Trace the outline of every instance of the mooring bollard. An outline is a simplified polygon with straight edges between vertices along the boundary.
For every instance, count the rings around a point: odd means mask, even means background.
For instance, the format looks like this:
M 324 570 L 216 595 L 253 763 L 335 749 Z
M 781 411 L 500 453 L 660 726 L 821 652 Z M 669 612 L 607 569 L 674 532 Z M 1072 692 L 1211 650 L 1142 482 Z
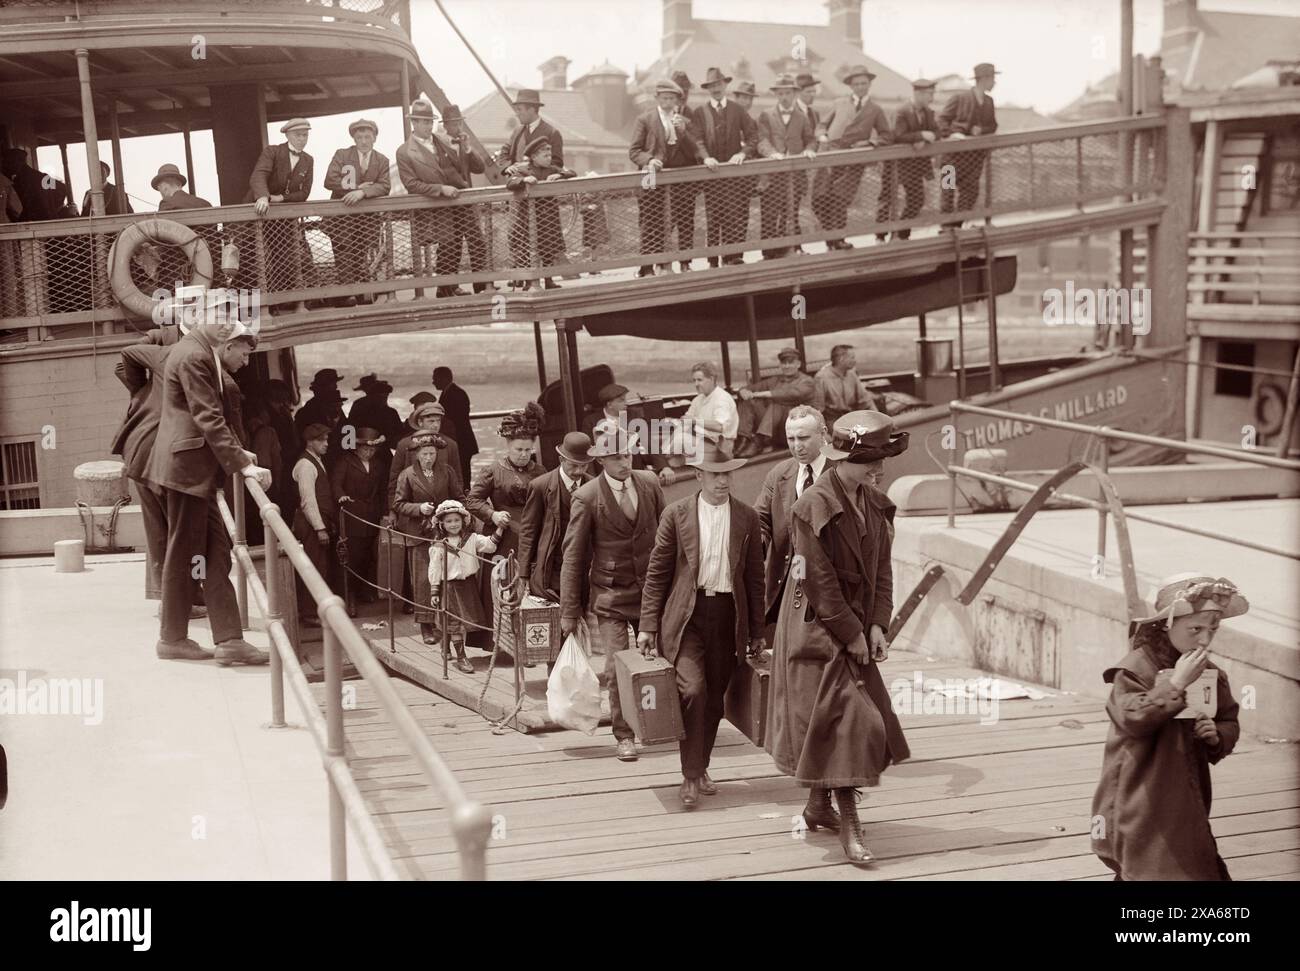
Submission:
M 84 561 L 85 541 L 81 539 L 57 540 L 54 545 L 54 555 L 55 559 L 54 572 L 59 573 L 78 573 L 84 571 Z

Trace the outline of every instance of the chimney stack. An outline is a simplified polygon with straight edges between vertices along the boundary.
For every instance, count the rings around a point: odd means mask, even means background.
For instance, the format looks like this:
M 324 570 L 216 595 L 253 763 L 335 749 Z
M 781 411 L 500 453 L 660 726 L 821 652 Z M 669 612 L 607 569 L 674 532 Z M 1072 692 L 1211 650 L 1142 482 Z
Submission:
M 829 12 L 829 25 L 833 33 L 837 33 L 847 42 L 860 51 L 863 46 L 861 9 L 863 0 L 827 0 L 826 6 Z
M 557 55 L 542 63 L 538 68 L 542 76 L 542 89 L 547 90 L 567 90 L 568 86 L 567 77 L 567 69 L 571 62 L 568 58 L 561 55 Z

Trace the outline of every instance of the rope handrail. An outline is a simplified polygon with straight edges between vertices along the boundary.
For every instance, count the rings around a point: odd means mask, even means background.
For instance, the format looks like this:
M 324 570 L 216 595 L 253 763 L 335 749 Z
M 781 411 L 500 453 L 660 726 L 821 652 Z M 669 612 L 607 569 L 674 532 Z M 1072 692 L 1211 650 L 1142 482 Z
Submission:
M 330 588 L 284 520 L 279 508 L 254 479 L 241 476 L 273 541 L 268 542 L 268 553 L 274 546 L 285 555 L 316 604 L 326 640 L 326 684 L 330 684 L 331 666 L 336 679 L 338 652 L 343 651 L 366 682 L 425 777 L 449 809 L 451 827 L 460 851 L 462 874 L 466 879 L 485 879 L 485 853 L 491 828 L 491 813 L 480 803 L 471 799 L 400 698 L 390 678 L 346 613 L 345 603 Z M 249 569 L 242 559 L 248 554 L 243 540 L 243 495 L 236 499 L 233 524 L 241 570 Z M 341 756 L 341 700 L 334 691 L 326 691 L 327 721 L 334 725 L 340 741 L 340 752 L 332 753 Z M 345 863 L 338 860 L 339 847 L 334 846 L 336 867 L 345 869 Z M 278 564 L 268 559 L 268 576 L 273 576 Z
M 349 518 L 389 534 L 411 539 L 437 546 L 446 545 L 444 538 L 433 537 L 407 533 L 390 526 L 386 526 L 381 523 L 376 523 L 357 515 L 346 508 L 340 507 L 340 512 Z M 460 549 L 452 552 L 468 552 L 482 563 L 493 564 L 497 562 L 499 555 L 485 556 Z

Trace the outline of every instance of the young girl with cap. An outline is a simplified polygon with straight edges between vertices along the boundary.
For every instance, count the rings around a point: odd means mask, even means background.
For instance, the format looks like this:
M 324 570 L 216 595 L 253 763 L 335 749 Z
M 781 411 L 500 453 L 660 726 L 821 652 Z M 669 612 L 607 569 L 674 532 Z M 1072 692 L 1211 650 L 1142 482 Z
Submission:
M 1230 880 L 1209 825 L 1211 790 L 1209 767 L 1230 753 L 1239 737 L 1238 710 L 1225 673 L 1208 661 L 1208 649 L 1221 620 L 1246 613 L 1250 606 L 1229 580 L 1187 572 L 1164 580 L 1157 591 L 1155 613 L 1130 623 L 1131 651 L 1102 676 L 1113 687 L 1106 707 L 1111 723 L 1104 753 L 1101 779 L 1093 801 L 1091 831 L 1094 852 L 1116 873 L 1116 880 Z M 1210 715 L 1202 708 L 1213 698 Z M 1201 711 L 1188 707 L 1198 701 Z
M 495 553 L 502 540 L 504 529 L 499 525 L 491 535 L 469 532 L 470 514 L 463 504 L 452 498 L 440 503 L 434 513 L 434 523 L 438 538 L 430 552 L 428 577 L 431 594 L 430 602 L 434 610 L 446 609 L 446 629 L 456 656 L 454 666 L 463 673 L 472 674 L 475 669 L 465 656 L 465 633 L 467 625 L 475 630 L 489 627 L 490 619 L 479 592 L 480 557 L 487 557 Z M 446 547 L 446 575 L 444 584 L 442 547 Z

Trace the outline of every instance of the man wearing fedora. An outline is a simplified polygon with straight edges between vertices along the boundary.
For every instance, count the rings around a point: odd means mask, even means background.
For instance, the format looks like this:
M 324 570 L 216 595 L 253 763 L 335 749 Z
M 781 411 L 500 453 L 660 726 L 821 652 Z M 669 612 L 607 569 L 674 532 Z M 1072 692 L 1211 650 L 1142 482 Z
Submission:
M 527 165 L 526 149 L 537 137 L 545 137 L 551 144 L 551 164 L 558 168 L 564 168 L 563 135 L 550 124 L 540 118 L 540 108 L 544 106 L 536 90 L 520 88 L 512 105 L 520 126 L 512 133 L 510 140 L 497 152 L 496 161 L 503 167 L 503 175 L 515 174 L 514 170 Z
M 387 196 L 390 192 L 389 159 L 373 148 L 378 132 L 377 122 L 360 117 L 349 124 L 348 131 L 354 142 L 353 146 L 335 151 L 328 167 L 323 186 L 331 192 L 331 199 L 342 201 L 345 206 L 353 207 L 365 199 Z M 380 244 L 380 224 L 378 214 L 326 219 L 324 229 L 331 239 L 339 283 L 360 283 L 368 277 L 366 271 L 373 254 Z M 335 306 L 355 306 L 358 302 L 372 303 L 371 295 L 343 295 L 329 301 Z
M 357 426 L 355 434 L 354 448 L 345 448 L 330 472 L 330 490 L 339 506 L 340 535 L 346 539 L 346 570 L 353 575 L 346 578 L 347 606 L 350 615 L 356 616 L 357 604 L 375 602 L 377 525 L 386 511 L 384 507 L 387 467 L 379 451 L 387 444 L 385 436 L 375 427 Z
M 686 808 L 694 808 L 701 794 L 714 795 L 718 791 L 707 770 L 724 708 L 724 697 L 737 663 L 763 651 L 763 572 L 760 525 L 756 511 L 731 495 L 732 473 L 747 463 L 714 444 L 690 461 L 700 485 L 699 492 L 668 505 L 661 518 L 646 573 L 637 643 L 645 657 L 661 654 L 675 666 L 685 737 L 678 743 L 683 779 L 678 795 Z
M 372 373 L 362 377 L 354 390 L 363 392 L 363 396 L 354 401 L 348 412 L 347 424 L 355 430 L 364 427 L 375 429 L 384 440 L 376 454 L 386 473 L 392 454 L 392 447 L 404 434 L 404 424 L 397 411 L 387 402 L 394 386 Z
M 301 442 L 303 430 L 311 423 L 331 424 L 330 417 L 336 408 L 338 403 L 344 400 L 338 390 L 338 384 L 344 377 L 332 367 L 316 371 L 309 386 L 313 396 L 301 406 L 294 416 L 294 426 Z
M 589 480 L 591 438 L 581 432 L 569 432 L 556 448 L 560 461 L 558 467 L 531 480 L 519 525 L 518 567 L 520 575 L 525 577 L 531 594 L 559 602 L 564 542 L 570 518 L 573 493 Z
M 134 212 L 128 196 L 123 188 L 108 181 L 112 172 L 111 165 L 101 160 L 100 164 L 105 211 L 105 215 L 120 215 Z M 91 204 L 91 191 L 87 190 L 83 198 L 81 213 L 83 217 L 90 215 L 92 211 Z
M 452 370 L 446 366 L 437 366 L 432 371 L 431 380 L 438 393 L 437 401 L 444 409 L 443 427 L 445 434 L 453 440 L 457 446 L 462 482 L 471 481 L 470 466 L 473 456 L 479 453 L 479 447 L 470 417 L 471 403 L 467 392 L 455 382 Z
M 891 141 L 891 130 L 884 112 L 868 95 L 875 76 L 865 65 L 850 68 L 842 80 L 851 88 L 851 93 L 834 101 L 829 111 L 817 125 L 817 138 L 823 150 L 887 146 Z M 813 207 L 824 229 L 832 230 L 843 229 L 847 222 L 847 211 L 856 195 L 866 166 L 862 163 L 818 170 L 814 180 L 812 194 Z M 828 249 L 851 249 L 852 245 L 842 238 L 827 240 Z
M 894 431 L 891 419 L 877 412 L 859 411 L 846 415 L 834 424 L 832 442 L 822 448 L 823 454 L 838 463 L 804 490 L 791 509 L 792 559 L 801 570 L 791 571 L 780 602 L 771 673 L 771 722 L 765 746 L 780 771 L 811 791 L 803 815 L 808 828 L 838 828 L 846 858 L 857 866 L 873 859 L 864 842 L 856 801 L 856 789 L 877 785 L 885 768 L 911 755 L 877 665 L 889 656 L 885 636 L 893 611 L 890 521 L 896 509 L 891 501 L 871 484 L 878 461 L 906 450 L 908 433 Z
M 991 63 L 980 63 L 974 68 L 972 88 L 952 95 L 938 116 L 941 137 L 954 140 L 993 134 L 997 129 L 995 106 L 989 93 L 995 85 L 997 72 Z M 955 211 L 964 212 L 973 209 L 978 202 L 981 178 L 988 155 L 988 149 L 953 153 L 941 159 L 941 166 L 954 166 L 956 188 L 941 187 L 941 208 L 944 213 Z M 961 220 L 943 223 L 944 228 L 959 228 Z
M 279 129 L 286 139 L 284 143 L 266 146 L 261 152 L 249 179 L 249 189 L 243 201 L 252 204 L 259 217 L 266 215 L 272 203 L 306 201 L 311 191 L 313 179 L 313 157 L 305 151 L 311 126 L 305 118 L 292 118 Z M 266 285 L 270 290 L 295 289 L 303 286 L 305 269 L 310 263 L 310 254 L 302 226 L 298 220 L 269 220 L 263 229 L 266 246 Z
M 620 761 L 635 761 L 637 757 L 633 731 L 622 715 L 615 674 L 614 653 L 628 649 L 628 625 L 637 630 L 640 624 L 642 591 L 664 501 L 659 481 L 653 473 L 633 470 L 632 461 L 636 438 L 611 420 L 599 424 L 589 455 L 602 467 L 596 477 L 573 492 L 569 525 L 564 540 L 560 583 L 561 627 L 565 637 L 577 630 L 579 621 L 589 610 L 597 619 L 596 640 L 606 657 L 605 679 L 608 686 L 612 727 Z
M 695 127 L 699 136 L 704 165 L 716 173 L 722 163 L 738 165 L 757 156 L 758 126 L 743 107 L 727 94 L 732 78 L 715 67 L 710 67 L 701 86 L 709 93 L 709 99 L 694 111 Z M 747 230 L 749 203 L 753 185 L 742 180 L 728 180 L 706 183 L 704 188 L 707 229 L 706 242 L 708 246 L 724 246 L 744 242 Z M 711 266 L 743 263 L 743 253 L 708 257 Z
M 820 112 L 815 108 L 814 103 L 820 90 L 820 81 L 810 73 L 805 72 L 796 75 L 795 80 L 798 90 L 797 94 L 796 107 L 806 115 L 815 133 L 820 121 Z
M 701 164 L 703 157 L 690 116 L 684 109 L 685 96 L 681 87 L 672 80 L 661 80 L 655 84 L 655 106 L 637 117 L 629 150 L 629 159 L 639 168 L 650 174 L 665 168 L 678 168 Z M 652 180 L 647 186 L 645 180 L 637 197 L 641 252 L 648 255 L 664 252 L 674 228 L 678 249 L 689 249 L 693 243 L 696 188 L 687 184 L 661 186 Z M 670 262 L 640 266 L 638 277 L 671 272 Z M 682 270 L 689 270 L 689 260 L 682 263 Z
M 903 187 L 905 198 L 904 206 L 898 218 L 905 220 L 914 219 L 925 203 L 925 181 L 934 178 L 933 164 L 929 157 L 886 162 L 881 173 L 881 187 L 876 216 L 878 222 L 887 222 L 894 218 L 894 206 L 898 185 Z M 917 148 L 936 141 L 940 130 L 938 121 L 930 105 L 933 101 L 936 81 L 922 78 L 913 81 L 913 100 L 899 108 L 893 119 L 893 140 L 895 144 L 909 144 Z M 911 231 L 909 227 L 893 231 L 893 240 L 908 239 Z M 879 232 L 876 239 L 883 242 L 887 236 Z
M 160 194 L 161 198 L 158 207 L 158 212 L 200 208 L 211 208 L 212 204 L 208 200 L 194 195 L 184 190 L 187 180 L 174 163 L 163 163 L 151 181 L 151 187 Z
M 808 158 L 815 157 L 817 146 L 814 126 L 809 116 L 796 107 L 798 84 L 788 73 L 777 78 L 771 88 L 777 97 L 777 105 L 762 113 L 758 121 L 759 137 L 758 151 L 763 157 L 780 159 L 801 155 Z M 761 198 L 761 235 L 766 238 L 800 234 L 799 212 L 800 204 L 806 185 L 805 173 L 778 172 L 771 175 Z M 772 258 L 790 254 L 792 250 L 787 247 L 763 250 L 764 258 Z
M 484 160 L 471 150 L 462 127 L 459 109 L 450 105 L 444 123 L 451 145 L 435 134 L 433 105 L 420 99 L 411 105 L 409 116 L 412 132 L 405 143 L 396 150 L 396 159 L 401 182 L 408 192 L 432 199 L 455 198 L 463 190 L 472 188 L 472 174 L 485 171 Z M 411 214 L 413 245 L 422 248 L 430 244 L 437 245 L 435 275 L 448 276 L 460 273 L 462 247 L 468 248 L 471 273 L 486 270 L 487 250 L 474 206 L 453 206 L 436 210 L 421 210 Z M 458 285 L 444 284 L 436 289 L 437 297 L 467 295 Z M 478 294 L 492 287 L 489 282 L 481 281 L 473 284 L 473 291 Z

